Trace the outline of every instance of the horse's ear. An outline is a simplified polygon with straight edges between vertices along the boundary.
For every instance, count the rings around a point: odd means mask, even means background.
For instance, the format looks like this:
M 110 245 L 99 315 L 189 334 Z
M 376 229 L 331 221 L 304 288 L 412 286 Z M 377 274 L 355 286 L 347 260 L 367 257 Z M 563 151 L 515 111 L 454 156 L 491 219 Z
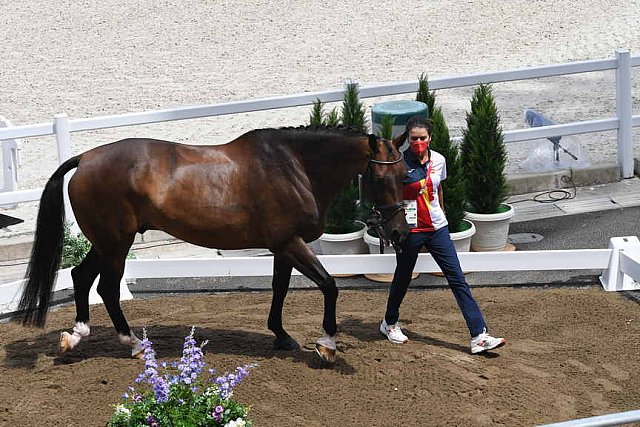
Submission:
M 407 134 L 408 133 L 404 132 L 392 140 L 393 145 L 395 146 L 397 150 L 399 150 L 401 145 L 402 145 L 407 136 Z
M 377 154 L 378 150 L 378 145 L 377 140 L 378 140 L 377 136 L 373 134 L 369 134 L 369 145 L 373 154 Z

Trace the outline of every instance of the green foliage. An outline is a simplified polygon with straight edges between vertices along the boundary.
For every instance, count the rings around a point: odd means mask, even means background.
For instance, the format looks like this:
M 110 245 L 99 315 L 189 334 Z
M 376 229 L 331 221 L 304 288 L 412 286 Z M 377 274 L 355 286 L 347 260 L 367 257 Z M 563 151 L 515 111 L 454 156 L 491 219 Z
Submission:
M 366 206 L 358 206 L 359 190 L 357 177 L 353 177 L 345 187 L 339 191 L 329 206 L 327 211 L 325 232 L 335 234 L 351 233 L 361 228 L 355 221 L 366 216 L 363 212 Z M 310 118 L 310 125 L 336 126 L 340 124 L 352 127 L 363 132 L 368 132 L 368 127 L 365 119 L 366 111 L 363 105 L 359 100 L 359 89 L 357 83 L 348 83 L 344 95 L 341 116 L 335 108 L 327 114 L 324 110 L 322 102 L 318 99 L 314 102 Z
M 437 107 L 433 112 L 431 117 L 432 127 L 432 140 L 430 146 L 433 150 L 438 152 L 445 157 L 447 168 L 447 178 L 441 183 L 444 193 L 444 208 L 450 231 L 455 232 L 463 231 L 465 223 L 463 222 L 466 207 L 465 178 L 458 147 L 451 141 L 450 136 L 441 108 Z
M 365 117 L 365 109 L 359 98 L 359 84 L 351 82 L 347 84 L 342 106 L 342 125 L 349 126 L 364 132 L 368 132 L 368 126 Z
M 72 235 L 69 222 L 64 224 L 64 237 L 61 262 L 60 267 L 62 269 L 76 266 L 83 260 L 91 248 L 91 244 L 83 234 Z
M 356 203 L 358 199 L 359 193 L 357 182 L 352 179 L 347 186 L 337 193 L 334 199 L 328 208 L 326 222 L 325 232 L 333 234 L 342 234 L 354 232 L 360 229 L 357 223 L 353 222 L 358 218 L 358 208 Z
M 481 84 L 474 92 L 471 102 L 471 111 L 466 114 L 466 128 L 463 132 L 463 140 L 461 146 L 462 163 L 467 179 L 466 191 L 469 212 L 489 214 L 498 212 L 500 205 L 506 201 L 509 189 L 505 170 L 507 158 L 507 153 L 503 138 L 502 128 L 490 85 Z
M 310 114 L 310 126 L 320 126 L 325 124 L 325 114 L 322 102 L 319 98 L 316 98 L 316 101 L 314 101 L 311 113 Z
M 92 245 L 82 233 L 72 235 L 71 230 L 71 223 L 65 221 L 64 228 L 64 236 L 62 254 L 60 266 L 59 268 L 61 269 L 73 267 L 79 265 L 91 249 Z M 135 257 L 133 252 L 129 251 L 127 255 L 127 259 L 134 259 Z
M 338 112 L 336 108 L 333 108 L 328 114 L 324 109 L 324 105 L 320 99 L 317 97 L 313 104 L 312 110 L 310 114 L 309 123 L 312 126 L 327 126 L 332 127 L 337 126 L 340 122 L 340 117 Z
M 325 122 L 326 126 L 333 127 L 338 126 L 340 122 L 340 116 L 336 108 L 335 108 L 330 111 L 330 112 L 326 114 Z
M 380 123 L 380 127 L 378 131 L 378 136 L 384 139 L 389 140 L 393 139 L 393 128 L 395 121 L 395 117 L 390 115 L 386 115 L 381 118 Z
M 428 79 L 426 74 L 422 73 L 418 79 L 418 85 L 419 83 L 418 91 L 416 95 L 416 101 L 424 102 L 427 106 L 427 115 L 430 117 L 433 113 L 435 106 L 435 92 L 430 92 L 429 87 Z

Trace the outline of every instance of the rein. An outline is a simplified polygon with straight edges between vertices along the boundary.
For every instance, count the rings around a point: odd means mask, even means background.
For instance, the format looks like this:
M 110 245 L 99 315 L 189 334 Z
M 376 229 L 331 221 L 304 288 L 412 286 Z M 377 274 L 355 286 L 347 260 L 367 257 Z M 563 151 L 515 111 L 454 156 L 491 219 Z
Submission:
M 370 227 L 375 229 L 379 237 L 380 245 L 380 253 L 384 255 L 384 245 L 390 243 L 398 253 L 402 252 L 401 248 L 395 244 L 392 240 L 388 239 L 384 234 L 384 226 L 399 212 L 403 211 L 404 207 L 402 202 L 378 206 L 374 202 L 371 212 L 371 218 L 366 222 Z M 375 164 L 388 165 L 396 164 L 404 160 L 404 155 L 400 152 L 399 158 L 389 161 L 384 161 L 371 158 L 369 160 L 369 165 L 367 169 L 367 176 L 369 177 L 371 190 L 373 193 L 373 179 L 371 173 L 371 163 Z

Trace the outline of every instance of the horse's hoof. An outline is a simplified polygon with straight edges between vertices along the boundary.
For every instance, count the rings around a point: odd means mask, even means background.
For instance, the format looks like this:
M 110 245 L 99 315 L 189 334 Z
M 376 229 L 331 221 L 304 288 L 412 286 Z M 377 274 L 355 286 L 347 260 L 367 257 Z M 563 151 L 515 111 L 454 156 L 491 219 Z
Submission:
M 288 336 L 282 338 L 278 337 L 274 340 L 274 350 L 284 350 L 288 351 L 300 349 L 300 346 L 294 339 L 287 335 Z
M 65 331 L 61 333 L 60 340 L 60 353 L 63 354 L 69 352 L 73 347 L 71 343 L 71 335 L 67 332 Z
M 334 364 L 336 360 L 336 351 L 335 349 L 331 349 L 327 347 L 320 344 L 316 344 L 315 346 L 315 350 L 319 357 L 325 362 L 330 364 Z

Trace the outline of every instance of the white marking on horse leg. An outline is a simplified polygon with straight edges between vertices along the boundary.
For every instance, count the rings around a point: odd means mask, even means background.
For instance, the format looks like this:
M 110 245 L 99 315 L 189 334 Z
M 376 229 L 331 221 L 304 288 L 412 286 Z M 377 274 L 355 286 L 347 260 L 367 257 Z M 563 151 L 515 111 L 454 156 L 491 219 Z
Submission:
M 334 337 L 333 337 L 329 335 L 323 330 L 323 337 L 319 338 L 316 343 L 332 350 L 336 350 L 336 346 L 335 342 Z
M 89 336 L 90 332 L 90 327 L 88 323 L 80 322 L 76 322 L 76 323 L 73 329 L 74 333 L 74 335 L 77 334 L 82 337 L 84 337 Z
M 119 339 L 122 344 L 132 347 L 132 353 L 131 353 L 133 357 L 141 357 L 143 351 L 142 347 L 142 343 L 140 339 L 130 330 L 130 335 L 119 334 Z
M 88 323 L 80 322 L 76 322 L 76 323 L 73 329 L 73 334 L 69 334 L 68 332 L 62 332 L 60 340 L 60 346 L 63 353 L 67 352 L 71 350 L 80 342 L 83 337 L 89 336 L 90 332 L 90 327 Z

